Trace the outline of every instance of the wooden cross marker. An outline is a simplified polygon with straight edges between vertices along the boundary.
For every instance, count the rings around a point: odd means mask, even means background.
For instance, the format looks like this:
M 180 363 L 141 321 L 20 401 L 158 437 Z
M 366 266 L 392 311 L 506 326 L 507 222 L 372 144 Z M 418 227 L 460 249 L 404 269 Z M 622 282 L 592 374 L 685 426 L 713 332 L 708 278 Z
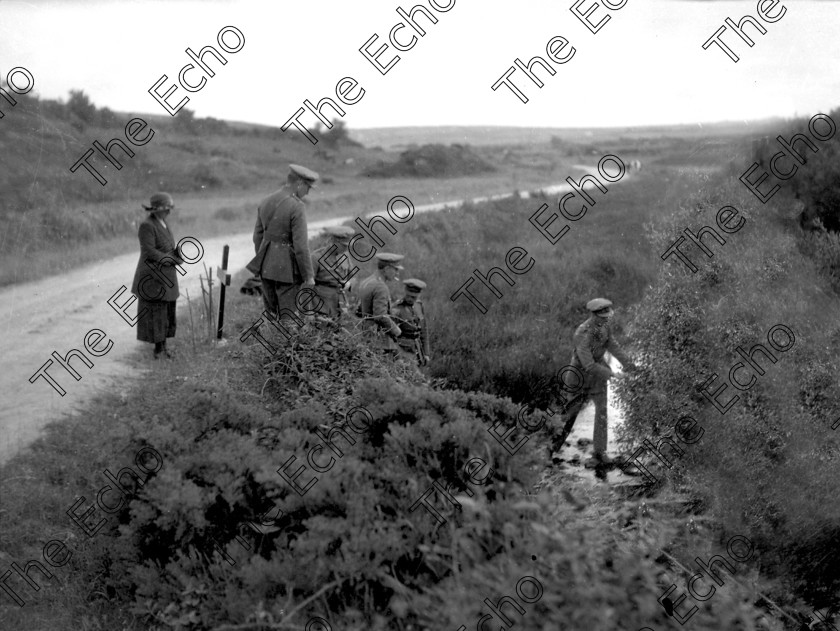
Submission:
M 226 286 L 230 286 L 231 276 L 227 271 L 229 252 L 229 246 L 225 245 L 223 249 L 223 258 L 221 267 L 217 267 L 217 275 L 220 285 L 220 292 L 219 311 L 217 335 L 217 339 L 222 339 L 223 335 L 224 311 Z

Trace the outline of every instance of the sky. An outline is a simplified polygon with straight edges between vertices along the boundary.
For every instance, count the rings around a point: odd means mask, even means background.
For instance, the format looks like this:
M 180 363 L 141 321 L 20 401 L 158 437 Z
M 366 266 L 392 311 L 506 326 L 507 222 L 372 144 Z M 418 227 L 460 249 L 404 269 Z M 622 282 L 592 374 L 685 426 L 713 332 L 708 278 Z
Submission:
M 176 82 L 180 69 L 191 62 L 184 50 L 217 45 L 216 34 L 226 26 L 236 27 L 246 38 L 240 51 L 224 54 L 227 60 L 198 92 L 189 93 L 179 86 L 169 101 L 174 106 L 186 95 L 195 115 L 281 126 L 308 100 L 335 97 L 336 82 L 350 76 L 366 91 L 356 104 L 345 106 L 344 122 L 352 128 L 443 125 L 488 125 L 542 127 L 606 127 L 753 120 L 777 116 L 811 115 L 840 106 L 840 1 L 783 1 L 769 12 L 787 11 L 776 23 L 764 22 L 765 36 L 746 26 L 755 45 L 750 47 L 729 30 L 722 37 L 741 59 L 735 64 L 716 44 L 704 51 L 702 46 L 728 18 L 756 15 L 756 1 L 686 2 L 674 0 L 627 0 L 622 8 L 610 12 L 600 1 L 590 21 L 611 17 L 594 35 L 569 9 L 579 0 L 448 0 L 453 6 L 447 12 L 432 10 L 438 24 L 419 21 L 426 31 L 384 76 L 358 50 L 373 35 L 380 37 L 371 49 L 390 45 L 381 58 L 386 63 L 396 52 L 387 40 L 390 29 L 402 20 L 396 10 L 432 1 L 402 0 L 214 1 L 0 1 L 0 77 L 17 65 L 31 71 L 38 96 L 65 99 L 70 89 L 83 89 L 97 105 L 123 112 L 167 114 L 148 91 L 163 75 L 169 76 L 164 89 Z M 490 89 L 519 57 L 524 63 L 536 55 L 546 58 L 545 44 L 554 37 L 565 38 L 576 54 L 564 64 L 551 63 L 556 75 L 536 70 L 545 87 L 538 88 L 518 69 L 511 78 L 530 100 L 523 104 L 508 88 Z M 414 31 L 408 27 L 396 32 L 397 40 L 408 44 Z M 196 84 L 201 75 L 191 70 L 185 77 Z M 583 0 L 581 12 L 593 7 L 597 0 Z M 235 47 L 237 38 L 230 32 L 224 41 Z M 311 127 L 316 120 L 307 114 L 302 121 Z

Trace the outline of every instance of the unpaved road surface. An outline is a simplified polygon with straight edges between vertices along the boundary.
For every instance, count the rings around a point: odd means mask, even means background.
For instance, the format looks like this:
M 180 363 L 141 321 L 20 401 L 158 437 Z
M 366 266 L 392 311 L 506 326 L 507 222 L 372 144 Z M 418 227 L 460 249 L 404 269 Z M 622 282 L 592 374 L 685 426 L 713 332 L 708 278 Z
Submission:
M 0 289 L 0 346 L 5 363 L 0 380 L 0 465 L 34 441 L 45 425 L 77 410 L 100 390 L 124 388 L 131 377 L 148 368 L 149 362 L 138 360 L 138 349 L 150 352 L 147 345 L 136 340 L 136 329 L 125 322 L 106 302 L 123 286 L 130 286 L 139 255 L 139 245 L 136 251 L 42 280 Z M 195 265 L 184 265 L 188 275 L 179 278 L 182 297 L 189 291 L 190 297 L 200 296 L 199 276 L 205 263 L 214 270 L 220 265 L 223 245 L 230 245 L 229 270 L 233 273 L 243 268 L 254 254 L 251 233 L 203 240 L 198 234 L 205 250 L 203 258 Z M 71 359 L 71 365 L 82 377 L 78 382 L 55 361 L 47 371 L 67 393 L 63 397 L 41 377 L 31 384 L 28 379 L 36 373 L 55 351 L 63 357 L 72 349 L 84 350 L 84 337 L 92 329 L 100 329 L 113 343 L 111 350 L 99 358 L 87 355 L 94 365 L 90 369 L 79 359 Z M 458 207 L 462 200 L 415 207 L 416 214 Z M 346 217 L 310 223 L 310 236 L 327 226 L 340 224 L 354 218 Z M 573 439 L 587 427 L 592 410 L 591 405 L 579 419 Z M 552 195 L 570 190 L 567 184 L 541 189 Z M 116 300 L 121 305 L 130 295 L 127 290 Z M 136 302 L 127 311 L 132 318 L 136 315 Z M 591 173 L 597 172 L 594 167 L 579 166 Z M 401 215 L 406 211 L 398 205 L 394 211 Z M 507 195 L 497 195 L 489 199 L 500 199 Z M 176 234 L 176 240 L 188 235 Z M 104 339 L 96 348 L 104 348 Z M 486 198 L 470 200 L 478 203 Z M 385 215 L 385 208 L 377 214 Z

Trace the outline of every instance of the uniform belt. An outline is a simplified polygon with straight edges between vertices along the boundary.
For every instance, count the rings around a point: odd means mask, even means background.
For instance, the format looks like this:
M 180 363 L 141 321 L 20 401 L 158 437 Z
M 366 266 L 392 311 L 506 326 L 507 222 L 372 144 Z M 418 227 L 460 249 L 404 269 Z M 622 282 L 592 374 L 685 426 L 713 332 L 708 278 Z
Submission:
M 291 243 L 286 240 L 290 236 L 283 233 L 277 234 L 266 231 L 263 235 L 263 240 L 284 245 L 291 245 Z

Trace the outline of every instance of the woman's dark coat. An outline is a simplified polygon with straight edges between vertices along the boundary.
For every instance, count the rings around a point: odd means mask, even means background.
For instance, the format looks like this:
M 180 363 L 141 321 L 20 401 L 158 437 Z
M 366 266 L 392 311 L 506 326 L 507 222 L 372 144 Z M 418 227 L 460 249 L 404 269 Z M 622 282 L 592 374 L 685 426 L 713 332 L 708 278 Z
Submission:
M 172 233 L 150 214 L 139 226 L 138 235 L 141 248 L 141 252 L 131 288 L 132 293 L 146 300 L 153 301 L 176 301 L 179 296 L 178 278 L 174 265 L 184 263 L 175 251 L 176 245 Z

